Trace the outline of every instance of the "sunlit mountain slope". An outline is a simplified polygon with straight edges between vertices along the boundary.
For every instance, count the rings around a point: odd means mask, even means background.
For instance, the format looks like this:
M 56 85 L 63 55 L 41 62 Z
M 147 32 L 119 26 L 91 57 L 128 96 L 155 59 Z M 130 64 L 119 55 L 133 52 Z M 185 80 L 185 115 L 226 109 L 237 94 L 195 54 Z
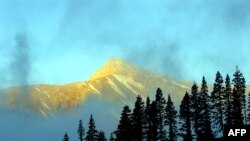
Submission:
M 90 103 L 94 104 L 107 111 L 117 117 L 122 107 L 126 104 L 132 107 L 137 95 L 140 94 L 145 100 L 148 95 L 152 99 L 154 98 L 155 92 L 158 87 L 162 89 L 166 98 L 168 94 L 171 94 L 173 101 L 178 105 L 186 91 L 190 91 L 190 89 L 192 82 L 179 80 L 161 75 L 149 70 L 143 69 L 119 59 L 111 59 L 102 67 L 91 76 L 89 80 L 82 82 L 77 82 L 64 85 L 49 85 L 45 84 L 22 87 L 11 87 L 4 90 L 3 106 L 13 110 L 21 110 L 30 113 L 35 113 L 36 115 L 49 116 L 61 111 L 69 111 L 79 107 L 80 105 L 88 109 Z

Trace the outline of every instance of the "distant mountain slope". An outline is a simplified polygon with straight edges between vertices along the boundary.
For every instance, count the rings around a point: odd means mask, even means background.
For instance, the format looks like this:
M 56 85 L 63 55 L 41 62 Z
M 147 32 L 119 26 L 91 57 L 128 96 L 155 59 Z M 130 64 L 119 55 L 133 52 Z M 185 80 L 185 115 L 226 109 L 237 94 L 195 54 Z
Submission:
M 151 71 L 140 68 L 119 59 L 110 59 L 107 63 L 91 76 L 89 80 L 84 82 L 79 82 L 63 85 L 49 85 L 45 84 L 28 86 L 24 88 L 18 87 L 11 87 L 4 90 L 4 106 L 10 109 L 16 109 L 37 114 L 37 115 L 48 116 L 56 112 L 70 110 L 79 107 L 79 105 L 83 105 L 84 107 L 88 107 L 89 103 L 96 103 L 97 107 L 99 106 L 117 117 L 122 107 L 126 104 L 132 107 L 137 95 L 140 94 L 145 100 L 147 96 L 154 98 L 155 92 L 158 87 L 162 89 L 166 98 L 168 94 L 171 94 L 173 101 L 177 104 L 179 104 L 185 92 L 190 90 L 192 82 L 186 81 L 181 81 L 155 73 Z

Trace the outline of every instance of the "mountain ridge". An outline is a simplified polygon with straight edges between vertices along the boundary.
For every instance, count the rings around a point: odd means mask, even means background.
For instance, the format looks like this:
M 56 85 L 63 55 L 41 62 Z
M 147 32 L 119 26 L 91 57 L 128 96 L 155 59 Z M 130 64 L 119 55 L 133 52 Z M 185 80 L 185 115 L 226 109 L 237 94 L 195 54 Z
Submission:
M 74 82 L 67 84 L 60 85 L 44 84 L 30 85 L 24 89 L 21 87 L 15 86 L 4 89 L 3 107 L 7 107 L 9 109 L 15 109 L 28 112 L 37 115 L 46 117 L 52 115 L 58 111 L 68 111 L 83 106 L 88 107 L 88 103 L 94 103 L 97 107 L 103 104 L 106 105 L 99 108 L 104 108 L 111 113 L 119 113 L 122 108 L 125 104 L 132 107 L 136 96 L 140 94 L 144 100 L 145 100 L 148 95 L 153 100 L 157 88 L 162 88 L 165 98 L 170 93 L 175 104 L 179 104 L 186 91 L 190 92 L 193 82 L 189 81 L 183 81 L 161 75 L 152 71 L 137 67 L 122 60 L 115 58 L 108 61 L 86 81 L 80 82 Z M 211 90 L 211 85 L 209 85 L 209 86 Z

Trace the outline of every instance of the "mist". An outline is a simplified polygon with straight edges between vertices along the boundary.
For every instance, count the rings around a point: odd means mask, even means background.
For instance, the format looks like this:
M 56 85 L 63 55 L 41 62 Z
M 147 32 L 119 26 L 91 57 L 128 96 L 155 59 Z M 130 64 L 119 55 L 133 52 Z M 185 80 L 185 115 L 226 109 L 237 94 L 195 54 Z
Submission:
M 174 78 L 200 82 L 203 74 L 210 84 L 214 81 L 216 71 L 219 70 L 223 74 L 229 73 L 231 77 L 237 64 L 249 83 L 250 78 L 249 74 L 250 70 L 249 50 L 250 42 L 249 38 L 250 28 L 250 0 L 239 0 L 235 1 L 223 0 L 137 0 L 52 0 L 37 1 L 25 0 L 0 0 L 0 89 L 4 88 L 17 85 L 22 86 L 25 100 L 28 93 L 24 86 L 43 83 L 62 84 L 86 80 L 109 59 L 114 57 L 121 58 L 142 67 Z M 1 133 L 0 140 L 14 141 L 19 139 L 27 141 L 32 140 L 40 141 L 49 140 L 62 140 L 63 134 L 68 131 L 71 140 L 76 140 L 77 136 L 76 132 L 78 121 L 83 118 L 85 130 L 91 113 L 98 113 L 93 115 L 96 120 L 97 128 L 105 131 L 107 138 L 118 122 L 104 113 L 103 107 L 113 109 L 112 105 L 90 101 L 87 102 L 88 107 L 80 107 L 72 113 L 59 113 L 47 118 L 43 118 L 6 108 L 0 108 L 0 117 Z M 3 94 L 0 90 L 0 106 L 2 106 Z
M 157 72 L 160 73 L 166 74 L 166 75 L 174 77 L 178 79 L 182 79 L 185 74 L 182 64 L 182 63 L 179 58 L 180 58 L 179 54 L 180 44 L 179 42 L 167 43 L 169 44 L 162 42 L 149 42 L 141 47 L 136 48 L 132 51 L 127 54 L 125 58 L 128 61 L 136 64 L 143 68 L 150 69 L 152 69 Z M 146 49 L 144 48 L 142 47 L 146 47 Z
M 5 7 L 0 11 L 3 13 L 9 13 L 7 17 L 0 14 L 2 20 L 0 24 L 2 32 L 0 44 L 1 48 L 16 37 L 16 32 L 21 28 L 20 24 L 10 24 L 21 22 L 20 17 L 24 17 L 30 30 L 29 34 L 36 43 L 28 43 L 30 58 L 37 58 L 31 63 L 37 72 L 22 72 L 29 74 L 30 82 L 35 83 L 54 83 L 59 84 L 86 80 L 108 60 L 113 57 L 121 58 L 154 71 L 158 71 L 162 74 L 175 77 L 180 79 L 200 81 L 203 74 L 209 82 L 213 82 L 217 69 L 223 73 L 233 73 L 237 64 L 244 74 L 250 71 L 248 55 L 249 45 L 248 34 L 250 30 L 249 1 L 245 0 L 232 1 L 224 0 L 215 1 L 211 0 L 202 1 L 198 0 L 185 1 L 179 0 L 165 0 L 153 1 L 149 0 L 123 1 L 111 0 L 101 1 L 73 0 L 33 2 L 27 1 L 14 6 L 15 0 L 11 2 L 7 2 L 1 4 Z M 8 25 L 13 25 L 13 29 L 7 30 Z M 11 11 L 10 8 L 15 8 L 16 12 Z M 22 67 L 29 67 L 32 65 L 27 64 Z M 18 83 L 26 79 L 20 79 Z M 246 80 L 250 79 L 247 75 Z M 67 69 L 64 68 L 67 63 Z M 140 56 L 136 56 L 137 52 Z
M 118 120 L 114 119 L 113 115 L 108 112 L 112 106 L 108 103 L 104 103 L 93 101 L 90 98 L 86 103 L 82 104 L 75 109 L 71 109 L 63 111 L 58 111 L 47 117 L 43 117 L 17 110 L 5 108 L 0 108 L 0 123 L 3 128 L 0 129 L 0 133 L 4 133 L 0 136 L 0 140 L 6 140 L 10 141 L 21 140 L 30 141 L 37 140 L 35 141 L 54 140 L 58 140 L 58 141 L 63 139 L 63 135 L 67 132 L 71 140 L 77 140 L 78 136 L 77 132 L 79 120 L 82 120 L 85 131 L 85 133 L 88 129 L 88 125 L 90 116 L 92 113 L 95 121 L 96 129 L 104 131 L 107 138 L 109 138 L 111 132 L 115 130 L 117 123 L 118 125 Z M 120 106 L 119 112 L 122 108 Z
M 250 29 L 249 9 L 245 7 L 250 3 L 244 0 L 230 2 L 226 0 L 214 1 L 210 0 L 206 1 L 200 1 L 196 0 L 188 1 L 175 0 L 159 1 L 118 1 L 108 0 L 104 2 L 72 0 L 68 3 L 57 33 L 53 41 L 54 45 L 62 40 L 64 41 L 59 43 L 60 47 L 64 47 L 67 51 L 76 53 L 72 50 L 79 50 L 87 60 L 97 65 L 89 68 L 86 75 L 89 75 L 103 64 L 108 59 L 112 57 L 119 57 L 154 71 L 158 71 L 162 74 L 172 76 L 181 79 L 200 81 L 202 76 L 205 75 L 210 83 L 214 80 L 214 75 L 218 70 L 224 73 L 233 73 L 236 65 L 239 65 L 240 69 L 245 73 L 249 71 L 247 55 L 246 51 L 248 50 L 249 42 L 247 38 L 247 34 Z M 98 55 L 98 59 L 94 58 Z M 243 62 L 239 60 L 247 60 Z M 66 48 L 71 45 L 71 48 Z
M 16 45 L 15 45 L 12 53 L 10 57 L 11 62 L 10 65 L 9 70 L 11 74 L 11 81 L 15 84 L 20 85 L 24 85 L 24 86 L 29 84 L 29 78 L 30 70 L 31 64 L 30 66 L 31 60 L 30 62 L 29 52 L 30 48 L 28 42 L 27 36 L 25 32 L 23 33 L 17 33 L 15 40 Z

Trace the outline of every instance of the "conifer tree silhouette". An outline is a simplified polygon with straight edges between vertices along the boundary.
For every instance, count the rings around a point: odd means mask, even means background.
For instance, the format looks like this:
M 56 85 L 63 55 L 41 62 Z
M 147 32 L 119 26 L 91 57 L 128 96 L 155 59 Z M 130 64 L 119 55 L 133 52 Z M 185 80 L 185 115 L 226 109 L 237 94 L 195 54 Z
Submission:
M 248 94 L 248 111 L 247 109 L 248 113 L 248 117 L 247 115 L 248 123 L 249 126 L 250 122 L 250 91 Z
M 194 130 L 196 137 L 197 140 L 200 141 L 201 132 L 200 131 L 201 126 L 200 121 L 199 123 L 201 117 L 200 116 L 201 109 L 200 106 L 201 106 L 200 101 L 200 95 L 198 91 L 198 87 L 196 83 L 194 82 L 192 87 L 191 90 L 191 112 L 192 122 Z
M 69 141 L 69 137 L 67 133 L 67 131 L 64 135 L 63 141 Z
M 225 81 L 225 87 L 223 99 L 224 99 L 224 111 L 225 115 L 224 113 L 225 119 L 225 125 L 230 126 L 232 125 L 232 99 L 233 99 L 231 86 L 230 77 L 227 73 Z
M 232 108 L 233 106 L 232 111 L 232 125 L 238 126 L 243 125 L 243 116 L 242 112 L 240 96 L 236 89 L 234 87 L 233 92 L 233 97 L 232 106 L 233 104 Z
M 240 105 L 236 105 L 241 107 L 237 107 L 243 112 L 243 116 L 242 117 L 237 117 L 237 120 L 241 120 L 239 119 L 241 118 L 242 121 L 234 121 L 234 124 L 238 123 L 239 124 L 243 124 L 243 121 L 246 122 L 246 103 L 245 88 L 246 88 L 245 83 L 245 79 L 243 75 L 239 69 L 238 70 L 238 66 L 236 66 L 236 70 L 234 74 L 234 77 L 232 81 L 233 81 L 235 91 L 234 96 L 236 96 L 236 100 L 239 98 L 240 102 Z M 237 114 L 238 116 L 241 114 L 239 113 L 234 113 Z M 233 111 L 236 112 L 241 112 L 239 111 Z M 237 103 L 235 100 L 236 103 L 234 104 L 238 104 Z M 235 110 L 238 108 L 234 107 L 236 108 Z
M 166 112 L 165 125 L 167 125 L 169 127 L 168 130 L 168 140 L 170 141 L 174 141 L 176 140 L 177 132 L 176 120 L 177 116 L 177 111 L 176 111 L 172 101 L 171 98 L 170 94 L 169 96 L 168 94 L 168 98 L 165 111 Z
M 96 141 L 97 139 L 97 133 L 98 133 L 95 126 L 95 122 L 93 117 L 92 114 L 91 114 L 89 122 L 89 126 L 86 137 L 86 141 Z
M 127 106 L 124 106 L 119 123 L 116 133 L 116 140 L 119 141 L 130 141 L 132 139 L 132 135 L 131 131 L 132 127 L 131 120 L 131 111 L 129 107 L 130 106 L 125 105 Z
M 157 129 L 157 138 L 160 140 L 164 140 L 165 136 L 164 138 L 164 125 L 165 109 L 166 101 L 164 97 L 161 89 L 159 87 L 156 92 L 155 98 L 156 110 L 157 116 L 156 114 L 157 123 L 156 121 Z
M 192 141 L 193 137 L 192 139 L 192 134 L 191 117 L 191 105 L 190 101 L 191 103 L 190 97 L 188 93 L 189 92 L 186 92 L 184 97 L 183 98 L 182 102 L 181 102 L 179 115 L 180 119 L 180 126 L 181 124 L 180 133 L 181 131 L 180 135 L 182 136 L 183 140 L 184 141 Z
M 84 139 L 85 131 L 82 123 L 82 119 L 81 121 L 80 119 L 77 132 L 78 133 L 79 141 L 83 141 Z
M 223 131 L 224 123 L 224 117 L 223 112 L 224 114 L 223 107 L 223 94 L 224 92 L 223 79 L 219 71 L 217 71 L 215 81 L 213 86 L 213 90 L 211 94 L 212 110 L 212 120 L 213 118 L 212 124 L 213 126 L 216 130 L 216 132 L 221 133 Z
M 200 106 L 201 112 L 200 110 L 199 117 L 200 115 L 199 121 L 198 121 L 201 126 L 201 128 L 199 129 L 201 132 L 201 138 L 199 138 L 203 141 L 209 140 L 213 140 L 214 138 L 214 136 L 212 132 L 211 123 L 211 113 L 210 108 L 211 108 L 209 95 L 208 94 L 208 90 L 207 83 L 204 76 L 203 75 L 201 87 L 199 95 L 200 95 Z
M 144 114 L 145 108 L 144 103 L 141 96 L 139 94 L 136 99 L 135 106 L 133 110 L 132 117 L 132 140 L 141 141 L 142 141 L 144 137 L 145 118 L 145 112 Z
M 145 112 L 145 116 L 144 114 L 145 118 L 145 132 L 144 130 L 146 140 L 149 141 L 153 140 L 151 138 L 152 124 L 151 118 L 150 113 L 151 115 L 150 111 L 151 113 L 151 106 L 150 99 L 147 95 L 146 103 Z
M 156 102 L 154 101 L 152 101 L 151 105 L 150 103 L 149 112 L 149 117 L 150 125 L 148 131 L 147 137 L 147 141 L 157 141 L 158 137 L 158 133 L 157 128 L 158 130 L 157 126 L 158 128 L 157 120 L 158 122 L 157 115 L 157 111 Z

